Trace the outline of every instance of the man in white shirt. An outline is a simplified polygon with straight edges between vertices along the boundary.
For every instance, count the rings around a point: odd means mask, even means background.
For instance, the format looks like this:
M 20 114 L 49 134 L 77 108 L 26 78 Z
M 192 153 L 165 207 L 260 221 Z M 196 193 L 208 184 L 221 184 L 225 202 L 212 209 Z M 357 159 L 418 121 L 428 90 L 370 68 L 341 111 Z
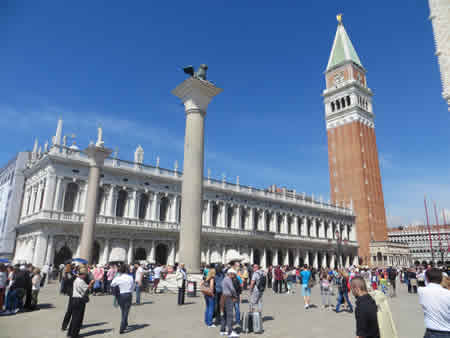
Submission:
M 137 265 L 139 264 L 135 264 L 135 268 L 136 272 L 135 275 L 135 279 L 136 299 L 136 305 L 139 305 L 140 303 L 140 297 L 141 289 L 143 285 L 144 274 L 146 271 L 142 268 L 144 267 Z
M 129 268 L 125 264 L 120 266 L 119 271 L 119 275 L 112 280 L 111 287 L 119 286 L 120 293 L 118 302 L 121 310 L 121 315 L 120 334 L 123 334 L 128 326 L 128 316 L 129 312 L 132 302 L 132 294 L 135 284 L 132 277 L 127 273 Z
M 425 287 L 421 287 L 418 289 L 419 301 L 423 308 L 424 314 L 424 319 L 426 330 L 424 338 L 441 338 L 450 337 L 450 290 L 443 288 L 440 284 L 442 280 L 442 272 L 438 269 L 432 268 L 426 271 L 426 279 L 429 284 Z
M 159 263 L 156 268 L 154 270 L 153 287 L 153 291 L 156 295 L 157 288 L 161 277 L 161 275 L 163 268 Z

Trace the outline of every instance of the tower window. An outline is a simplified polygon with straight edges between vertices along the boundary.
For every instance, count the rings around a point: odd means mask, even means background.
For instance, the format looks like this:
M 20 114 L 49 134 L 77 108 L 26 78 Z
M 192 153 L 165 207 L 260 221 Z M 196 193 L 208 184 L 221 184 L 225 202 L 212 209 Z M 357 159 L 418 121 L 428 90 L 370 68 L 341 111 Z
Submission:
M 346 105 L 345 100 L 343 97 L 341 100 L 342 108 L 345 108 Z
M 337 110 L 340 110 L 341 106 L 340 105 L 340 101 L 338 100 L 337 99 L 336 104 Z
M 331 111 L 334 112 L 335 110 L 335 106 L 334 102 L 331 102 Z
M 346 97 L 347 105 L 348 106 L 352 105 L 351 104 L 351 101 L 350 96 L 348 96 Z

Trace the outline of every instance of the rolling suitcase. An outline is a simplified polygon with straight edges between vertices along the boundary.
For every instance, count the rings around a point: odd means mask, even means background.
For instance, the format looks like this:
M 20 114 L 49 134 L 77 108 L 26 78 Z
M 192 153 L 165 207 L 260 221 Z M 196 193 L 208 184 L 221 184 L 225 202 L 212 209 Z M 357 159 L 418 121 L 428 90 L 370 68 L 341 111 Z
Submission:
M 263 324 L 262 317 L 260 312 L 253 312 L 252 314 L 252 318 L 253 326 L 252 324 L 253 331 L 254 333 L 259 334 L 263 333 Z
M 242 332 L 247 333 L 247 334 L 253 332 L 253 313 L 251 312 L 244 312 L 242 315 L 242 322 L 241 324 Z

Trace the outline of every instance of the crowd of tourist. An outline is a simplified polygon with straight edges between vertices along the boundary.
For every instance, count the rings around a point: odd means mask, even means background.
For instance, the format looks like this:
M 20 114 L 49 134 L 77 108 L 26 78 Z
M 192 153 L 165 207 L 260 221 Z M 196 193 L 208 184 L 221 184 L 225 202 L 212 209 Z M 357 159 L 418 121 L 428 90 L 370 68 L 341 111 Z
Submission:
M 357 324 L 357 335 L 378 337 L 383 330 L 390 330 L 392 337 L 396 337 L 395 328 L 386 298 L 396 297 L 397 282 L 405 285 L 411 294 L 417 293 L 425 314 L 426 338 L 450 337 L 450 285 L 447 268 L 443 267 L 439 269 L 429 266 L 416 266 L 405 269 L 391 267 L 374 269 L 355 267 L 337 269 L 323 268 L 317 270 L 307 265 L 302 267 L 272 266 L 265 270 L 261 269 L 259 265 L 242 264 L 237 260 L 226 265 L 213 264 L 202 267 L 203 279 L 199 287 L 205 301 L 204 324 L 210 328 L 219 327 L 220 336 L 239 337 L 238 333 L 242 328 L 241 303 L 243 294 L 249 303 L 249 312 L 256 313 L 262 318 L 263 295 L 268 288 L 276 295 L 297 293 L 297 289 L 301 290 L 305 309 L 316 307 L 311 301 L 311 290 L 315 287 L 320 288 L 321 308 L 334 310 L 337 314 L 342 311 L 354 312 Z M 177 305 L 184 305 L 188 280 L 188 276 L 183 264 L 172 266 L 141 264 L 128 265 L 124 264 L 90 265 L 70 263 L 59 267 L 58 273 L 60 293 L 68 296 L 67 308 L 61 327 L 71 337 L 77 338 L 83 322 L 86 305 L 89 301 L 89 296 L 112 295 L 114 305 L 121 308 L 120 334 L 126 332 L 128 325 L 128 317 L 135 291 L 135 305 L 141 304 L 141 291 L 153 293 L 161 292 L 160 282 L 172 274 L 178 292 Z M 0 315 L 12 315 L 24 311 L 32 311 L 39 308 L 39 291 L 47 282 L 52 272 L 52 268 L 46 265 L 42 270 L 29 264 L 15 265 L 0 264 Z M 380 320 L 380 308 L 384 308 L 389 317 Z

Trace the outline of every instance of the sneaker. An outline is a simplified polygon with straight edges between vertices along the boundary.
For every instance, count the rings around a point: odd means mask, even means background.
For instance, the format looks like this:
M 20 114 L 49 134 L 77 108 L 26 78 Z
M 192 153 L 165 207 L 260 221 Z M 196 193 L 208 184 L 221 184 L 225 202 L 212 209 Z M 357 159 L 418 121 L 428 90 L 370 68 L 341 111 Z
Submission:
M 213 328 L 218 327 L 214 324 L 212 324 L 206 327 L 210 328 Z
M 13 311 L 12 313 L 16 314 L 21 310 L 18 308 L 14 310 Z
M 234 331 L 232 331 L 231 334 L 228 335 L 228 337 L 232 338 L 239 337 L 239 334 Z
M 220 335 L 222 336 L 226 336 L 227 335 L 226 331 L 220 331 Z

